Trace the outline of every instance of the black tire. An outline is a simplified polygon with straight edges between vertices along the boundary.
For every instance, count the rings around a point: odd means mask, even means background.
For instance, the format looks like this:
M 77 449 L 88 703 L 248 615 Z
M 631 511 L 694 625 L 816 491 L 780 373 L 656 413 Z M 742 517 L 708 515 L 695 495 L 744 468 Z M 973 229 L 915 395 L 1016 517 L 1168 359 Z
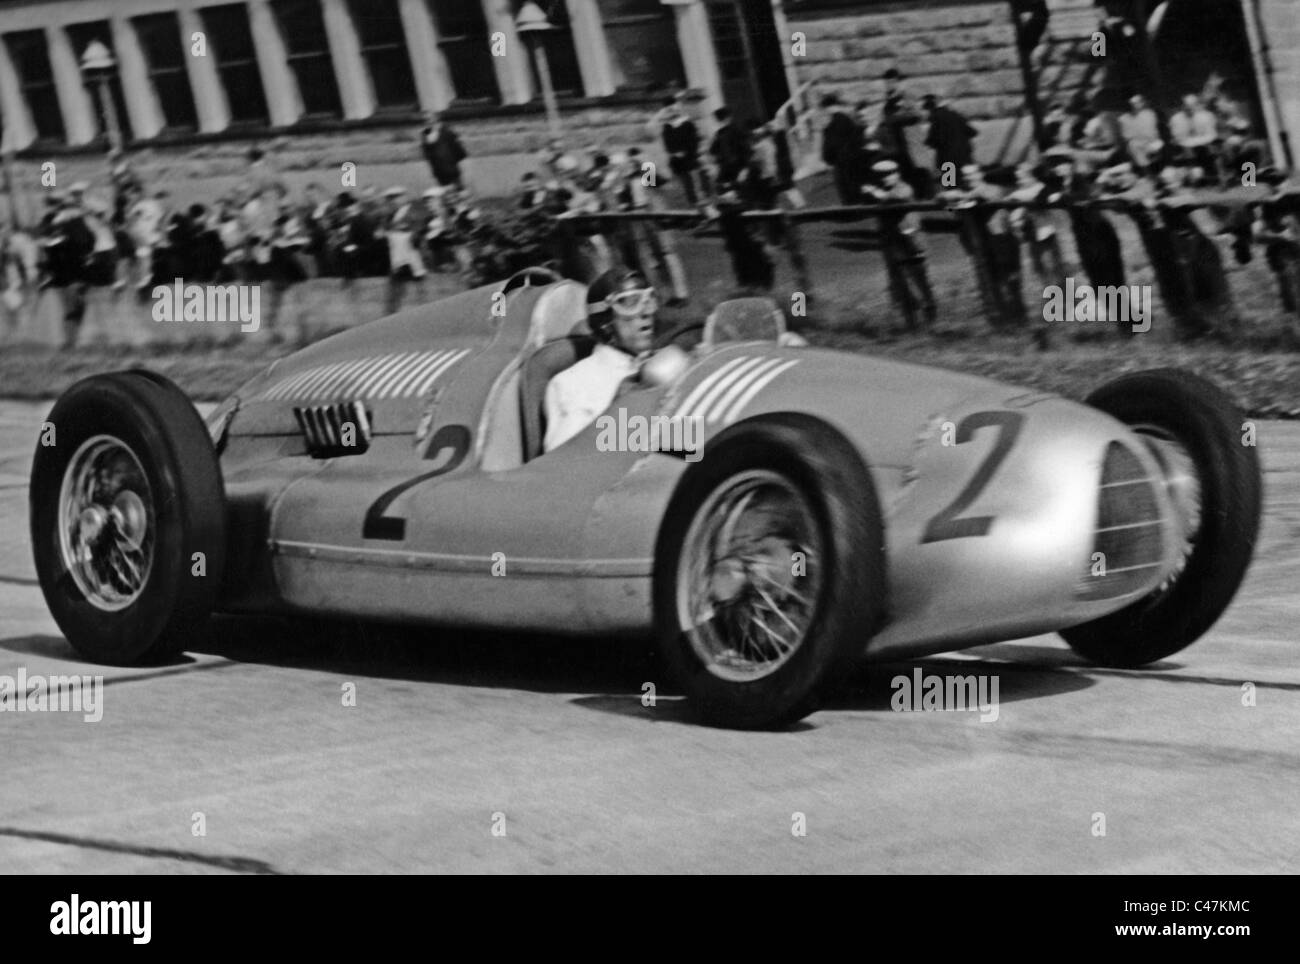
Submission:
M 821 691 L 854 667 L 886 611 L 886 571 L 882 514 L 869 471 L 853 447 L 837 432 L 817 419 L 795 414 L 780 414 L 738 423 L 709 444 L 702 459 L 684 473 L 670 502 L 656 548 L 654 595 L 658 650 L 668 672 L 686 694 L 696 717 L 708 724 L 747 729 L 787 726 L 814 711 Z M 810 509 L 825 557 L 820 566 L 820 588 L 805 632 L 787 660 L 767 675 L 751 681 L 726 680 L 715 673 L 692 645 L 678 612 L 678 572 L 688 531 L 710 496 L 744 473 L 756 470 L 772 473 L 791 485 Z
M 78 382 L 61 396 L 47 419 L 54 426 L 54 446 L 37 445 L 30 486 L 31 539 L 39 581 L 52 615 L 74 649 L 91 661 L 116 665 L 132 665 L 159 661 L 197 641 L 214 606 L 225 564 L 226 500 L 219 462 L 201 417 L 185 395 L 164 377 L 141 370 L 94 376 Z M 128 449 L 147 480 L 154 522 L 151 528 L 152 562 L 136 596 L 121 608 L 110 611 L 95 605 L 69 569 L 62 549 L 60 507 L 65 476 L 85 442 L 104 435 Z M 198 552 L 203 553 L 203 574 L 196 575 Z
M 1217 621 L 1237 592 L 1252 558 L 1261 515 L 1262 477 L 1256 447 L 1242 444 L 1243 416 L 1228 396 L 1209 381 L 1178 369 L 1160 369 L 1124 376 L 1100 388 L 1086 402 L 1131 426 L 1152 425 L 1182 444 L 1197 469 L 1201 491 L 1201 523 L 1184 567 L 1171 582 L 1123 609 L 1060 633 L 1073 649 L 1094 663 L 1118 667 L 1140 667 L 1176 653 L 1193 643 Z

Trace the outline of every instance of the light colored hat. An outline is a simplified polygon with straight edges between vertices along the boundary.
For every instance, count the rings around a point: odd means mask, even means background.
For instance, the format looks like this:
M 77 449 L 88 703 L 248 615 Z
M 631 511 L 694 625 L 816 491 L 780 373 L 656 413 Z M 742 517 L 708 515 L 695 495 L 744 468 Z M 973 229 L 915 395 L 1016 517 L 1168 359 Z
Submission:
M 386 189 L 383 193 L 383 197 L 396 197 L 405 195 L 406 193 L 405 188 L 398 186 L 394 186 Z
M 69 193 L 73 193 L 78 194 L 83 193 L 88 190 L 89 184 L 84 181 L 78 181 L 70 185 L 68 189 Z
M 881 160 L 872 165 L 872 170 L 879 173 L 888 173 L 899 171 L 899 166 L 895 161 L 889 160 Z
M 440 185 L 431 187 L 422 192 L 422 197 L 430 199 L 437 199 L 442 197 L 446 192 L 446 188 Z

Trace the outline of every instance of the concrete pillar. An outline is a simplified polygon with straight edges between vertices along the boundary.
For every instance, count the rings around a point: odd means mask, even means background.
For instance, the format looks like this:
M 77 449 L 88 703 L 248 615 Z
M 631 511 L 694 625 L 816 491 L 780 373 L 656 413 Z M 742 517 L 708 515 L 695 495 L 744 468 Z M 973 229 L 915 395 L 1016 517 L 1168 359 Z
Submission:
M 165 117 L 148 73 L 148 67 L 135 30 L 127 18 L 116 16 L 110 20 L 114 50 L 131 132 L 135 139 L 147 139 L 156 136 L 166 125 Z
M 339 90 L 344 117 L 348 119 L 358 119 L 371 116 L 375 111 L 375 98 L 372 81 L 361 53 L 360 40 L 345 0 L 322 0 L 324 25 L 326 30 L 331 58 Z
M 250 27 L 272 126 L 287 126 L 296 123 L 304 113 L 303 103 L 296 79 L 288 64 L 288 54 L 268 0 L 247 0 Z
M 94 140 L 98 132 L 98 125 L 91 97 L 83 83 L 77 56 L 72 47 L 70 39 L 61 26 L 46 26 L 46 35 L 50 61 L 68 143 L 74 145 L 88 144 Z
M 702 0 L 662 0 L 672 7 L 676 20 L 678 44 L 682 59 L 688 85 L 702 91 L 704 95 L 702 109 L 711 117 L 712 111 L 723 105 L 722 85 L 717 63 L 706 9 Z
M 454 85 L 447 62 L 438 44 L 437 29 L 425 0 L 399 0 L 399 10 L 408 52 L 411 61 L 420 107 L 425 110 L 441 111 L 451 103 L 455 96 Z
M 489 32 L 489 44 L 494 53 L 493 62 L 503 103 L 508 104 L 521 104 L 531 101 L 534 93 L 529 62 L 530 54 L 524 41 L 516 32 L 514 24 L 514 14 L 509 0 L 481 0 Z M 494 56 L 498 50 L 502 50 L 505 56 Z
M 1254 11 L 1259 15 L 1254 25 L 1258 31 L 1259 51 L 1256 62 L 1262 64 L 1264 77 L 1258 78 L 1262 90 L 1274 103 L 1274 116 L 1269 118 L 1269 107 L 1265 105 L 1266 120 L 1283 156 L 1275 158 L 1279 166 L 1300 166 L 1300 19 L 1296 15 L 1295 0 L 1251 0 L 1246 11 L 1249 26 Z
M 597 0 L 566 0 L 575 50 L 577 57 L 585 95 L 589 97 L 607 96 L 613 94 L 623 79 L 621 72 L 613 61 L 605 35 Z
M 770 0 L 775 32 L 782 52 L 782 59 L 788 87 L 792 95 L 798 90 L 801 81 L 793 51 L 793 31 L 786 17 L 783 0 Z
M 220 132 L 229 126 L 231 117 L 229 103 L 220 78 L 214 54 L 208 49 L 204 56 L 193 56 L 194 33 L 206 33 L 201 17 L 195 9 L 182 8 L 177 11 L 182 48 L 185 52 L 186 69 L 195 103 L 200 133 L 211 133 Z
M 0 39 L 0 114 L 4 119 L 3 137 L 0 141 L 0 151 L 19 151 L 37 140 L 38 133 L 29 108 L 22 94 L 21 81 L 13 64 L 6 45 Z

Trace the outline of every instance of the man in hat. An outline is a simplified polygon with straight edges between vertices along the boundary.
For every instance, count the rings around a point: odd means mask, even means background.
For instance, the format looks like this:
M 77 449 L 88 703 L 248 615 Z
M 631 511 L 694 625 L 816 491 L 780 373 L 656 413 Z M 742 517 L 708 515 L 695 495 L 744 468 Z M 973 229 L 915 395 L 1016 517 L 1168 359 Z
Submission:
M 927 327 L 934 322 L 937 310 L 926 266 L 926 253 L 920 237 L 920 220 L 914 211 L 885 213 L 880 215 L 881 247 L 888 273 L 891 299 L 902 312 L 908 329 L 918 329 L 918 311 Z M 914 190 L 901 177 L 900 165 L 894 160 L 882 160 L 873 165 L 873 172 L 879 180 L 879 185 L 865 185 L 863 192 L 881 203 L 905 203 L 915 200 Z
M 671 306 L 685 303 L 690 295 L 684 268 L 677 251 L 675 232 L 653 221 L 634 220 L 627 223 L 623 238 L 624 259 L 627 264 L 638 266 L 645 277 L 654 277 L 662 287 L 666 287 L 672 292 L 667 303 Z M 626 211 L 647 212 L 661 209 L 661 200 L 657 193 L 646 188 L 642 178 L 642 158 L 639 148 L 633 147 L 627 151 L 621 186 L 615 194 L 619 208 Z
M 297 206 L 297 217 L 309 241 L 304 253 L 313 261 L 312 276 L 333 275 L 332 253 L 329 249 L 330 222 L 333 216 L 333 206 L 319 183 L 312 181 L 305 186 L 301 203 Z
M 865 128 L 847 109 L 838 94 L 831 93 L 822 97 L 821 108 L 830 114 L 822 133 L 822 161 L 833 169 L 837 191 L 843 204 L 851 205 L 860 203 L 860 179 L 854 176 L 855 162 L 862 143 Z
M 63 288 L 65 333 L 64 348 L 75 344 L 85 308 L 86 264 L 94 247 L 94 236 L 85 221 L 80 195 L 65 195 L 55 195 L 47 199 L 47 204 L 53 199 L 52 209 L 42 220 L 42 243 L 45 248 L 46 267 L 48 277 L 41 287 L 50 286 Z
M 440 274 L 448 267 L 455 268 L 456 263 L 451 214 L 446 203 L 447 189 L 440 186 L 435 186 L 425 190 L 422 195 L 425 209 L 423 243 L 429 254 L 429 269 Z
M 940 183 L 948 187 L 953 181 L 944 181 L 945 174 L 950 173 L 957 184 L 961 185 L 961 171 L 973 162 L 973 141 L 978 132 L 960 113 L 950 107 L 934 94 L 928 94 L 923 99 L 923 107 L 929 117 L 929 129 L 924 143 L 933 150 L 935 155 L 935 168 L 940 177 Z
M 899 70 L 891 67 L 883 75 L 885 91 L 881 125 L 887 150 L 892 153 L 898 164 L 902 180 L 910 186 L 918 197 L 928 197 L 930 193 L 930 179 L 927 173 L 918 167 L 914 160 L 908 138 L 908 130 L 920 123 L 921 117 L 903 83 L 903 76 Z
M 680 92 L 676 95 L 665 98 L 662 109 L 657 113 L 653 122 L 658 124 L 663 146 L 669 161 L 669 169 L 682 186 L 688 203 L 693 206 L 699 203 L 708 190 L 700 164 L 699 155 L 701 140 L 697 127 L 686 112 L 684 104 L 685 92 Z M 696 176 L 702 179 L 697 190 Z
M 718 124 L 712 141 L 710 150 L 718 169 L 719 190 L 724 185 L 733 185 L 750 162 L 751 149 L 747 135 L 735 121 L 731 109 L 724 106 L 714 111 L 714 117 Z
M 376 234 L 374 222 L 354 195 L 344 192 L 338 196 L 339 212 L 336 227 L 336 249 L 338 253 L 338 262 L 343 279 L 350 279 L 371 273 L 376 245 Z
M 1022 289 L 1022 266 L 1020 237 L 1014 229 L 1010 209 L 987 206 L 983 208 L 982 217 L 986 231 L 989 267 L 996 303 L 995 326 L 1024 327 L 1027 318 Z M 966 167 L 963 173 L 968 185 L 968 197 L 988 205 L 1006 200 L 1010 192 L 1012 172 L 996 168 L 987 173 L 979 165 L 971 164 Z
M 1129 160 L 1140 171 L 1145 172 L 1149 167 L 1161 141 L 1158 116 L 1141 94 L 1135 94 L 1128 99 L 1128 108 L 1119 118 L 1120 134 Z
M 1047 152 L 1046 158 L 1051 172 L 1047 180 L 1048 200 L 1067 202 L 1067 211 L 1075 238 L 1075 246 L 1089 282 L 1095 290 L 1105 286 L 1121 286 L 1125 284 L 1125 270 L 1120 239 L 1114 226 L 1102 210 L 1093 204 L 1096 196 L 1093 186 L 1078 174 L 1072 152 L 1067 148 L 1058 148 Z M 1127 324 L 1120 324 L 1120 333 L 1131 334 L 1133 329 Z
M 47 265 L 51 284 L 56 287 L 76 286 L 85 279 L 85 266 L 94 246 L 94 237 L 84 218 L 83 194 L 87 185 L 82 181 L 70 187 L 67 195 L 56 195 L 57 201 L 52 215 L 43 220 Z
M 389 275 L 391 279 L 399 281 L 423 278 L 427 272 L 417 247 L 413 240 L 422 232 L 422 225 L 417 224 L 414 209 L 403 187 L 395 186 L 385 190 L 384 196 L 388 205 L 384 229 L 384 234 L 388 249 Z M 395 297 L 395 289 L 390 289 L 390 296 Z
M 1217 116 L 1203 105 L 1198 95 L 1190 93 L 1184 96 L 1182 108 L 1170 117 L 1169 126 L 1171 137 L 1181 155 L 1180 161 L 1201 168 L 1202 179 L 1217 175 L 1217 152 L 1220 139 Z
M 255 145 L 247 151 L 248 168 L 244 181 L 251 186 L 254 194 L 288 193 L 285 183 L 276 173 L 266 152 Z
M 1043 287 L 1064 284 L 1066 274 L 1052 209 L 1015 208 L 1008 213 L 1011 226 L 1019 235 L 1029 250 L 1032 265 Z M 1041 201 L 1047 195 L 1047 188 L 1040 178 L 1037 168 L 1028 161 L 1017 166 L 1015 173 L 1015 186 L 1007 198 L 1031 205 Z
M 426 111 L 423 116 L 425 124 L 419 135 L 421 150 L 437 183 L 443 186 L 462 187 L 461 163 L 468 155 L 455 131 L 442 122 L 441 115 L 435 111 Z

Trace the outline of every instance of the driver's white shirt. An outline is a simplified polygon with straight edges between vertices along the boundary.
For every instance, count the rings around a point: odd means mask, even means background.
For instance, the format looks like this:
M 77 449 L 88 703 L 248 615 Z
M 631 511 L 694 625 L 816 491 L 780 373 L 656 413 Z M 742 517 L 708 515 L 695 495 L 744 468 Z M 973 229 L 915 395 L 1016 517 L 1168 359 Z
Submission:
M 559 446 L 591 424 L 614 401 L 621 383 L 638 371 L 635 357 L 607 344 L 598 344 L 588 356 L 553 377 L 547 387 L 544 399 L 545 414 L 547 423 L 543 446 L 547 452 Z

